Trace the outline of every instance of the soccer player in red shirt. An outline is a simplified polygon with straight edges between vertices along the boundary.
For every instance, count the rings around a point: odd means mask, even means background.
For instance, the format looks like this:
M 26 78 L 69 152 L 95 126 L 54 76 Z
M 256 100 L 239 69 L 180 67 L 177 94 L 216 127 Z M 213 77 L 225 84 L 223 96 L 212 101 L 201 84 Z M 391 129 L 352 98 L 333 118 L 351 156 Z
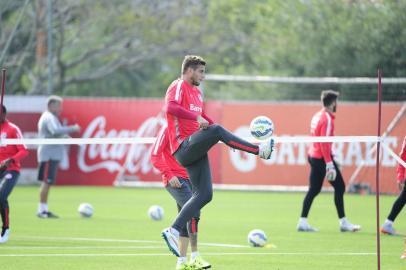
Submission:
M 301 216 L 297 228 L 298 231 L 313 232 L 318 230 L 310 225 L 307 219 L 313 200 L 320 193 L 325 177 L 334 188 L 334 199 L 339 219 L 340 229 L 343 232 L 349 231 L 354 232 L 360 230 L 361 226 L 352 224 L 345 218 L 344 203 L 345 184 L 341 173 L 336 163 L 333 158 L 332 151 L 332 142 L 322 143 L 317 142 L 311 144 L 308 154 L 308 161 L 310 165 L 309 189 L 304 199 Z M 331 90 L 326 90 L 321 92 L 321 100 L 323 104 L 323 108 L 314 115 L 311 121 L 311 135 L 316 137 L 319 136 L 334 136 L 334 122 L 337 105 L 337 101 L 339 93 Z
M 220 141 L 233 148 L 257 155 L 264 159 L 269 159 L 273 150 L 274 140 L 270 139 L 266 142 L 258 146 L 250 143 L 234 135 L 223 127 L 214 123 L 205 113 L 203 109 L 203 101 L 202 94 L 198 87 L 200 83 L 205 78 L 205 68 L 206 62 L 199 56 L 187 55 L 184 59 L 182 65 L 182 77 L 172 82 L 167 91 L 165 100 L 166 104 L 166 114 L 171 153 L 182 166 L 186 168 L 188 175 L 193 187 L 193 196 L 182 208 L 172 226 L 163 230 L 162 235 L 170 250 L 177 256 L 179 256 L 178 240 L 180 231 L 193 216 L 196 213 L 211 201 L 213 194 L 210 167 L 207 152 L 216 144 Z
M 397 181 L 399 189 L 401 192 L 398 197 L 395 201 L 389 214 L 386 220 L 381 228 L 381 232 L 385 234 L 394 235 L 399 235 L 393 227 L 393 223 L 398 215 L 402 210 L 406 202 L 406 193 L 405 180 L 406 182 L 405 173 L 405 168 L 401 163 L 397 167 Z M 406 135 L 404 139 L 400 154 L 401 159 L 406 162 Z M 402 259 L 406 259 L 406 248 L 404 253 L 401 257 Z M 405 245 L 406 243 L 406 237 L 405 239 Z
M 175 158 L 171 154 L 168 133 L 166 126 L 164 126 L 161 130 L 152 148 L 151 157 L 152 165 L 161 172 L 164 185 L 167 190 L 175 200 L 177 204 L 178 212 L 180 211 L 183 206 L 193 195 L 191 182 L 190 183 L 186 169 L 179 165 Z M 206 269 L 212 266 L 200 256 L 198 251 L 197 244 L 198 223 L 200 219 L 200 211 L 194 215 L 194 216 L 180 232 L 179 247 L 180 256 L 178 259 L 176 270 L 197 269 Z M 191 260 L 189 264 L 187 261 L 187 251 L 189 240 L 191 245 Z
M 8 241 L 10 232 L 9 225 L 9 210 L 8 197 L 16 184 L 20 173 L 20 161 L 28 155 L 27 148 L 23 145 L 8 145 L 0 144 L 0 210 L 2 222 L 2 228 L 1 232 L 0 243 L 4 243 Z M 18 139 L 23 137 L 20 130 L 17 126 L 6 119 L 6 115 L 7 111 L 5 106 L 3 104 L 0 122 L 1 139 Z
M 394 228 L 393 229 L 393 224 L 396 218 L 403 208 L 406 203 L 406 199 L 405 176 L 405 169 L 400 163 L 397 168 L 397 180 L 399 188 L 401 192 L 398 197 L 395 201 L 389 214 L 386 220 L 381 228 L 381 232 L 385 234 L 394 235 L 398 234 Z M 406 161 L 406 138 L 405 136 L 403 143 L 401 151 L 400 156 L 402 160 Z

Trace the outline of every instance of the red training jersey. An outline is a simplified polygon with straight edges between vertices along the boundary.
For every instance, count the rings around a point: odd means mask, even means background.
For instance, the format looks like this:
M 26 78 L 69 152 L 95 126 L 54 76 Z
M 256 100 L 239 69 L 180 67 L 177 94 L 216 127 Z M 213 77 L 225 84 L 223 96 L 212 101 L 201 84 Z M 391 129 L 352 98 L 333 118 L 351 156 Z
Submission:
M 311 136 L 334 136 L 334 122 L 335 116 L 324 108 L 316 113 L 313 117 L 311 121 L 311 129 L 310 127 Z M 317 159 L 323 158 L 326 163 L 331 162 L 332 160 L 332 152 L 331 148 L 333 147 L 331 142 L 322 143 L 316 142 L 311 144 L 310 149 L 309 147 L 308 155 L 313 158 L 319 158 Z
M 189 178 L 186 169 L 179 164 L 176 160 L 171 153 L 169 141 L 168 130 L 166 127 L 163 127 L 160 132 L 153 146 L 151 154 L 151 161 L 154 167 L 160 171 L 162 175 L 162 179 L 165 186 L 167 186 L 170 179 L 175 176 L 187 179 Z
M 405 180 L 405 167 L 401 164 L 399 164 L 397 168 L 397 178 L 398 182 L 403 183 Z M 404 161 L 406 162 L 406 136 L 405 136 L 402 147 L 400 154 L 400 158 Z
M 6 145 L 0 144 L 0 162 L 10 158 L 14 161 L 5 169 L 8 171 L 13 170 L 19 172 L 21 167 L 20 161 L 28 155 L 28 151 L 25 145 Z M 22 134 L 19 128 L 14 124 L 6 120 L 1 126 L 1 139 L 22 139 Z
M 203 100 L 201 92 L 196 86 L 192 86 L 186 81 L 181 79 L 177 79 L 170 85 L 166 93 L 165 102 L 167 106 L 169 102 L 176 102 L 185 109 L 199 115 L 203 115 Z M 187 138 L 195 132 L 199 130 L 199 125 L 196 119 L 192 120 L 178 117 L 170 113 L 166 112 L 166 118 L 167 120 L 170 145 L 172 154 L 176 151 L 185 138 Z

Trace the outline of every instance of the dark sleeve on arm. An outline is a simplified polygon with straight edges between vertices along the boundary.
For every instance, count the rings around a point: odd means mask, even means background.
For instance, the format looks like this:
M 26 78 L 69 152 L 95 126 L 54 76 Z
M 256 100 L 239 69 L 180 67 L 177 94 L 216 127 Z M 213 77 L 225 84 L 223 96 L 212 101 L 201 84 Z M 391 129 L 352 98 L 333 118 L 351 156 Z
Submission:
M 166 111 L 171 114 L 175 116 L 180 118 L 192 120 L 196 120 L 198 115 L 198 113 L 192 112 L 187 110 L 181 106 L 181 105 L 174 101 L 169 101 L 166 107 Z

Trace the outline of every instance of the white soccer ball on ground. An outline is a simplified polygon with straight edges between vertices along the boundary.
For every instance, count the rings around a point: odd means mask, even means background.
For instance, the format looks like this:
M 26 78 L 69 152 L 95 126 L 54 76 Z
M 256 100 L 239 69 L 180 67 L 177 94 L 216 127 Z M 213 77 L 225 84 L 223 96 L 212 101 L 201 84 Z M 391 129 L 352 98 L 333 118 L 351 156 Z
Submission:
M 163 219 L 164 215 L 164 209 L 160 206 L 156 205 L 152 205 L 148 210 L 148 215 L 151 219 L 155 221 L 159 221 Z
M 265 140 L 269 138 L 273 133 L 274 129 L 274 125 L 271 119 L 266 116 L 257 116 L 251 121 L 250 126 L 250 132 L 252 136 L 259 140 Z
M 263 247 L 266 245 L 267 241 L 267 237 L 263 230 L 255 229 L 251 231 L 250 231 L 248 235 L 248 243 L 253 247 Z
M 92 205 L 88 203 L 81 203 L 78 208 L 78 211 L 82 217 L 84 217 L 88 218 L 92 216 L 94 212 L 94 209 Z

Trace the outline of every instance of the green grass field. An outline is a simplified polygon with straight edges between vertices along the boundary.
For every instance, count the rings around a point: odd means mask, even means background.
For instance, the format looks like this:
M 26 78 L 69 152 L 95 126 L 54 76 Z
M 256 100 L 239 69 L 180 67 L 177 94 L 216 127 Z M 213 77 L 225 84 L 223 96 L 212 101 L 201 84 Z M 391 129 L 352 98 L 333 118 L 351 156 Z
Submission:
M 0 270 L 56 269 L 60 270 L 69 269 L 113 269 L 175 269 L 176 258 L 170 254 L 160 235 L 161 230 L 171 224 L 176 212 L 175 204 L 166 191 L 162 189 L 101 188 L 87 187 L 54 187 L 50 195 L 51 209 L 62 217 L 54 220 L 40 219 L 36 217 L 38 187 L 17 187 L 10 196 L 12 232 L 8 243 L 0 246 Z M 200 225 L 200 250 L 206 259 L 212 263 L 214 269 L 245 269 L 311 270 L 320 269 L 377 269 L 375 225 L 375 196 L 365 196 L 346 195 L 346 212 L 351 222 L 362 224 L 362 231 L 358 233 L 340 233 L 332 194 L 321 194 L 315 201 L 309 218 L 312 225 L 320 229 L 319 233 L 300 233 L 295 230 L 304 194 L 279 193 L 233 192 L 215 191 L 213 201 L 203 210 Z M 406 269 L 406 261 L 399 259 L 404 247 L 403 237 L 381 236 L 382 269 Z M 274 248 L 249 248 L 246 239 L 249 231 L 256 228 L 264 230 Z M 165 210 L 165 217 L 163 221 L 151 221 L 147 215 L 147 210 L 152 203 L 163 206 Z M 89 219 L 78 217 L 77 208 L 81 202 L 89 202 L 95 207 L 95 215 Z M 395 198 L 391 196 L 381 196 L 381 220 L 384 220 Z M 405 213 L 401 213 L 395 224 L 398 231 L 406 231 Z M 228 244 L 221 247 L 214 244 Z

